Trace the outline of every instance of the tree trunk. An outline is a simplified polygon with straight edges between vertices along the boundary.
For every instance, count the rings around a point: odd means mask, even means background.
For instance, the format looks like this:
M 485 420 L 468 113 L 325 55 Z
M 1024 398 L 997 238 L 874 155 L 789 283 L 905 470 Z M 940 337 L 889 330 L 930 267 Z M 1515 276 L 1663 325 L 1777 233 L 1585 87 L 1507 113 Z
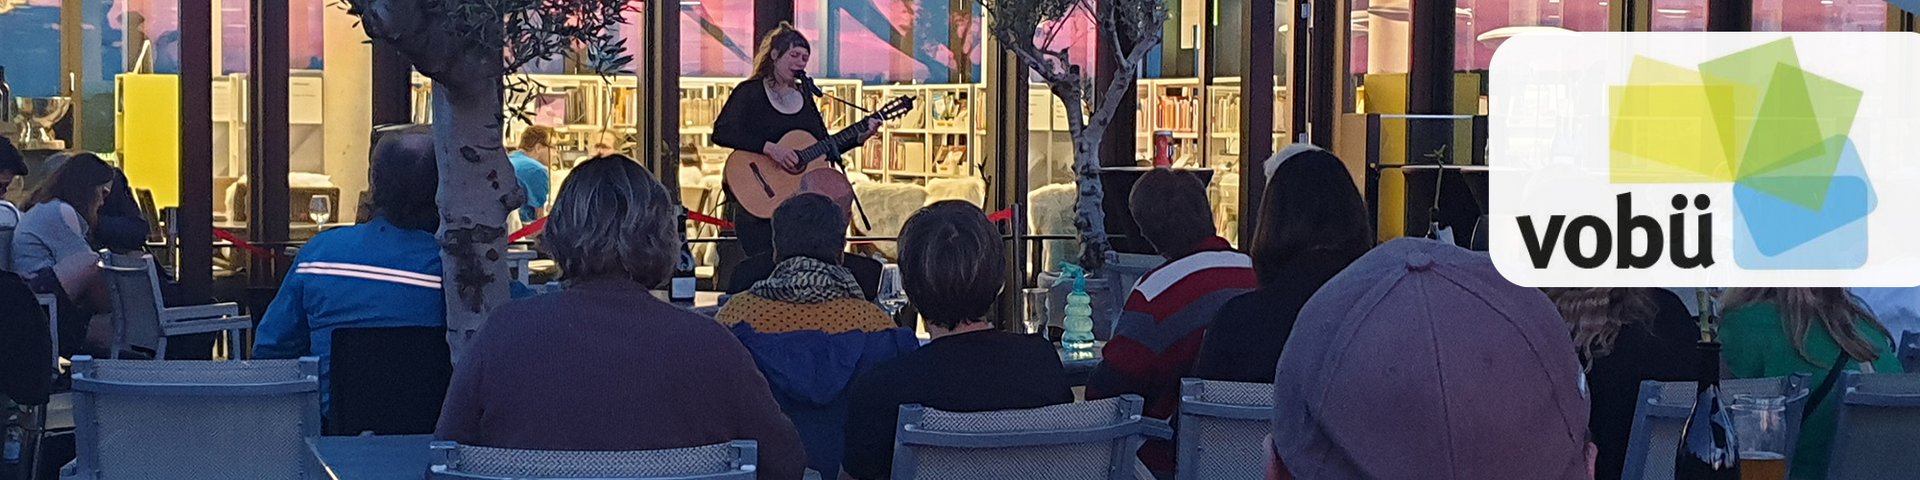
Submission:
M 1111 248 L 1105 224 L 1104 202 L 1105 194 L 1101 178 L 1101 167 L 1099 159 L 1099 147 L 1104 128 L 1088 128 L 1079 85 L 1055 85 L 1053 91 L 1065 106 L 1070 132 L 1074 142 L 1074 168 L 1078 193 L 1075 225 L 1080 232 L 1083 246 L 1080 263 L 1090 274 L 1100 273 L 1104 268 L 1105 255 Z
M 433 132 L 439 175 L 438 201 L 441 217 L 438 234 L 444 271 L 443 282 L 449 345 L 456 363 L 462 356 L 465 345 L 483 325 L 491 309 L 505 302 L 509 295 L 507 266 L 503 260 L 507 245 L 506 216 L 526 202 L 526 193 L 521 190 L 501 144 L 502 89 L 497 79 L 478 79 L 464 82 L 435 82 L 433 86 Z

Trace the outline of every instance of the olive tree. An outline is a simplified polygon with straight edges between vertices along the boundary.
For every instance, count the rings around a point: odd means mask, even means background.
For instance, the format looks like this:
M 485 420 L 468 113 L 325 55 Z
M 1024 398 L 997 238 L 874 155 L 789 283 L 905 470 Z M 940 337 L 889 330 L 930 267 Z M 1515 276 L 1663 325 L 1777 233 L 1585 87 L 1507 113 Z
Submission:
M 1111 250 L 1105 226 L 1103 203 L 1105 195 L 1100 182 L 1099 146 L 1124 97 L 1136 81 L 1149 52 L 1161 43 L 1167 8 L 1164 0 L 977 0 L 991 18 L 987 27 L 993 37 L 1033 70 L 1063 104 L 1074 147 L 1073 167 L 1078 193 L 1075 224 L 1082 240 L 1081 264 L 1090 271 L 1099 271 L 1103 265 L 1105 253 Z M 1065 21 L 1077 15 L 1090 15 L 1097 23 L 1101 40 L 1108 42 L 1119 57 L 1110 81 L 1095 95 L 1094 79 L 1071 61 L 1067 47 L 1053 47 L 1052 40 Z M 1132 37 L 1130 45 L 1122 41 L 1123 37 Z

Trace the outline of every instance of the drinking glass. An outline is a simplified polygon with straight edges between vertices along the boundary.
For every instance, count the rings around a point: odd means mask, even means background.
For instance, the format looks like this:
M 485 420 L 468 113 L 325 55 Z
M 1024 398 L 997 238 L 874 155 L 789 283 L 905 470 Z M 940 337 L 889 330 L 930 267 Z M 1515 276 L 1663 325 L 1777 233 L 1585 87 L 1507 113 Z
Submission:
M 1786 476 L 1786 455 L 1788 444 L 1786 425 L 1786 403 L 1788 399 L 1784 396 L 1743 394 L 1735 396 L 1730 411 L 1735 428 L 1739 451 L 1741 476 L 1743 480 L 1784 480 Z
M 1050 305 L 1051 289 L 1038 287 L 1023 289 L 1023 297 L 1025 304 L 1025 315 L 1023 319 L 1024 333 L 1031 335 L 1044 333 L 1045 329 L 1052 317 Z
M 310 198 L 309 212 L 309 216 L 315 224 L 323 225 L 332 220 L 331 198 L 327 195 L 315 195 Z
M 898 264 L 886 264 L 883 269 L 878 288 L 876 301 L 889 317 L 895 316 L 907 304 L 908 299 L 903 290 Z

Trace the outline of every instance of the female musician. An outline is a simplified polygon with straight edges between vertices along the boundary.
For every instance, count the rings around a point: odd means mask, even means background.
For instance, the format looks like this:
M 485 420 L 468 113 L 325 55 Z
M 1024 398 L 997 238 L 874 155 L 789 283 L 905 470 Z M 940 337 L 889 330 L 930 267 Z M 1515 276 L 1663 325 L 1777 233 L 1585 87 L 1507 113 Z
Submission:
M 776 143 L 787 132 L 804 129 L 818 139 L 825 139 L 829 134 L 821 113 L 812 98 L 804 92 L 799 79 L 810 59 L 810 45 L 807 39 L 789 24 L 784 22 L 763 39 L 755 56 L 751 77 L 734 89 L 717 116 L 712 141 L 718 146 L 766 155 L 790 170 L 801 161 L 794 150 Z M 770 219 L 756 217 L 733 203 L 729 203 L 729 213 L 742 247 L 748 257 L 772 251 Z M 869 121 L 867 141 L 880 125 L 879 120 Z M 725 185 L 729 198 L 733 186 Z M 849 151 L 858 144 L 845 146 Z

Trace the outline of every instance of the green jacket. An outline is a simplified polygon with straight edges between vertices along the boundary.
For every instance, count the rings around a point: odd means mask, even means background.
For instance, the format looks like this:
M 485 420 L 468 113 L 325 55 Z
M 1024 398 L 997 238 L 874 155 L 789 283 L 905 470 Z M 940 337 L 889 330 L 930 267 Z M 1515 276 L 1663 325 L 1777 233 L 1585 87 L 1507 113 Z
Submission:
M 1786 335 L 1778 308 L 1772 304 L 1763 303 L 1745 306 L 1726 312 L 1719 330 L 1727 367 L 1734 378 L 1756 378 L 1786 376 L 1796 373 L 1809 374 L 1809 388 L 1820 385 L 1831 370 L 1833 361 L 1839 357 L 1841 350 L 1823 325 L 1815 323 L 1810 327 L 1806 341 L 1807 358 L 1800 355 Z M 1801 427 L 1797 450 L 1792 462 L 1791 478 L 1798 480 L 1825 479 L 1836 420 L 1835 414 L 1841 390 L 1837 384 Z M 1902 371 L 1888 335 L 1876 329 L 1855 324 L 1859 334 L 1876 346 L 1877 359 L 1871 362 L 1873 373 L 1898 373 Z M 1862 371 L 1858 363 L 1850 359 L 1846 371 Z

